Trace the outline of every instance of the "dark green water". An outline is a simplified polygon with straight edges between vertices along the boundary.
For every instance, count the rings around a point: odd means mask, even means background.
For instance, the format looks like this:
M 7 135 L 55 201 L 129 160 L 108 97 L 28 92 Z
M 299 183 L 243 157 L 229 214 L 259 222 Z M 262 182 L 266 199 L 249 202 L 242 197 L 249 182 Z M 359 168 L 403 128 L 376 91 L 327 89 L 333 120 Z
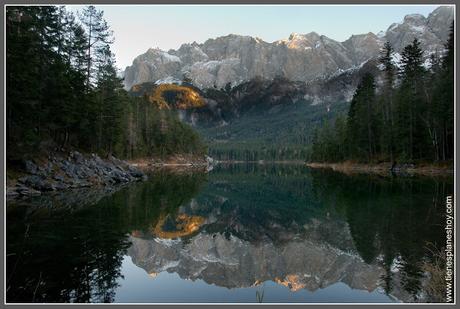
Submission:
M 130 303 L 181 302 L 332 302 L 411 302 L 436 300 L 427 287 L 429 282 L 423 271 L 424 263 L 430 262 L 432 246 L 440 248 L 445 244 L 445 197 L 453 192 L 453 178 L 385 177 L 373 175 L 348 176 L 326 170 L 313 170 L 297 165 L 238 165 L 219 166 L 209 173 L 177 173 L 159 172 L 151 175 L 147 182 L 133 184 L 110 192 L 102 190 L 76 191 L 7 203 L 7 302 L 126 302 Z

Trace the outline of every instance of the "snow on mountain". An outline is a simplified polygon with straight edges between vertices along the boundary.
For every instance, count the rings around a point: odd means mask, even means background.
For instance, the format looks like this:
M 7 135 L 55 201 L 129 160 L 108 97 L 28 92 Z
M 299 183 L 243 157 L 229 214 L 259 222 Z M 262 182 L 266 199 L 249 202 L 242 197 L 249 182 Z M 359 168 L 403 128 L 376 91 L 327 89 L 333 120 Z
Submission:
M 404 17 L 403 21 L 391 24 L 385 32 L 353 35 L 344 42 L 339 42 L 314 32 L 304 34 L 292 33 L 288 38 L 269 43 L 257 38 L 232 34 L 208 40 L 201 44 L 196 43 L 184 44 L 177 50 L 164 51 L 151 48 L 145 53 L 135 58 L 132 65 L 126 68 L 124 76 L 125 87 L 129 89 L 134 84 L 157 81 L 170 77 L 181 81 L 186 74 L 198 87 L 223 87 L 230 82 L 233 86 L 257 76 L 270 79 L 281 75 L 291 80 L 308 82 L 343 72 L 357 67 L 369 59 L 377 57 L 384 42 L 389 41 L 395 51 L 393 60 L 397 66 L 400 61 L 400 54 L 405 46 L 411 43 L 415 37 L 419 39 L 426 55 L 443 50 L 453 18 L 453 6 L 441 6 L 425 17 L 419 14 L 411 14 Z
M 395 52 L 397 53 L 392 53 L 391 58 L 391 60 L 395 66 L 399 67 L 397 68 L 401 67 L 402 57 L 399 53 Z
M 156 81 L 155 82 L 154 84 L 156 85 L 165 84 L 172 84 L 181 85 L 182 83 L 182 81 L 178 79 L 171 76 L 169 76 L 164 78 L 163 78 Z
M 161 55 L 162 60 L 165 62 L 181 62 L 180 58 L 176 56 L 170 54 L 166 52 L 162 52 Z

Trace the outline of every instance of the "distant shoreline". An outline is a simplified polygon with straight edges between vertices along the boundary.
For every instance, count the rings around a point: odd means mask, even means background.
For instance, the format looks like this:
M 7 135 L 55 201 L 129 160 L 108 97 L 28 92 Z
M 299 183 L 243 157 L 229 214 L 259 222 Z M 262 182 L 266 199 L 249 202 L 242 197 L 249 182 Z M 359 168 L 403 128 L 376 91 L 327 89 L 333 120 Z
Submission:
M 211 162 L 208 162 L 205 156 L 196 155 L 190 154 L 176 154 L 165 158 L 154 157 L 133 159 L 127 161 L 130 165 L 143 171 L 148 172 L 159 169 L 180 170 L 193 170 L 197 169 L 202 170 L 202 169 L 207 170 Z
M 432 176 L 449 176 L 454 174 L 453 166 L 447 165 L 426 164 L 414 165 L 404 165 L 406 164 L 396 165 L 396 169 L 392 172 L 391 170 L 392 164 L 389 162 L 374 164 L 355 163 L 346 161 L 348 162 L 332 163 L 326 163 L 310 162 L 306 163 L 306 166 L 316 169 L 329 169 L 346 174 L 372 173 L 376 174 L 385 175 L 385 174 L 390 175 L 393 173 L 398 175 L 402 174 Z
M 180 156 L 179 159 L 177 155 L 164 159 L 152 158 L 142 159 L 126 160 L 131 165 L 141 169 L 145 168 L 154 167 L 198 167 L 207 166 L 210 164 L 208 162 L 200 157 L 196 156 L 187 156 L 189 157 Z M 300 160 L 253 160 L 249 161 L 243 160 L 213 160 L 212 163 L 213 165 L 222 164 L 293 164 L 304 165 L 306 161 Z
M 257 164 L 305 164 L 305 161 L 299 160 L 253 160 L 249 161 L 241 160 L 217 160 L 216 163 L 221 164 L 240 164 L 244 163 Z
M 328 169 L 346 174 L 377 174 L 386 176 L 393 175 L 409 175 L 432 176 L 453 176 L 454 172 L 453 165 L 446 163 L 444 165 L 440 164 L 427 163 L 415 165 L 407 164 L 397 164 L 391 172 L 392 163 L 388 162 L 374 164 L 358 163 L 349 161 L 336 163 L 330 163 L 308 162 L 300 160 L 253 160 L 249 161 L 241 160 L 214 160 L 211 165 L 240 164 L 256 164 L 260 165 L 269 164 L 298 165 L 302 165 L 314 169 Z M 148 171 L 154 168 L 179 169 L 184 169 L 188 170 L 195 169 L 203 169 L 210 165 L 199 156 L 189 156 L 177 155 L 162 160 L 157 158 L 128 160 L 129 164 L 144 171 Z

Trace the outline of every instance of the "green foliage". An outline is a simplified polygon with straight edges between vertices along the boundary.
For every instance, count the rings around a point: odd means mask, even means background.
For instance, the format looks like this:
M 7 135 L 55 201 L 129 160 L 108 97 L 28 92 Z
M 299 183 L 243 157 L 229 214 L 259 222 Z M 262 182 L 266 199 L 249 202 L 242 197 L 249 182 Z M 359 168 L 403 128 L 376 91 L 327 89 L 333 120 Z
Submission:
M 340 161 L 344 159 L 345 150 L 347 134 L 346 118 L 341 115 L 336 118 L 334 127 L 331 127 L 328 121 L 325 121 L 321 130 L 316 129 L 313 135 L 311 154 L 310 160 L 322 162 L 323 161 Z
M 76 148 L 105 155 L 113 154 L 128 157 L 159 154 L 167 155 L 178 152 L 203 153 L 205 149 L 198 136 L 191 128 L 180 122 L 173 113 L 162 112 L 148 106 L 148 102 L 131 98 L 123 88 L 122 81 L 118 76 L 113 54 L 109 46 L 113 42 L 110 29 L 103 17 L 103 13 L 90 6 L 84 9 L 78 21 L 72 13 L 66 11 L 64 7 L 46 6 L 29 6 L 13 7 L 9 6 L 6 13 L 7 31 L 7 134 L 8 158 L 14 159 L 43 150 L 47 151 L 55 149 Z
M 99 192 L 79 192 L 74 198 L 60 200 L 50 196 L 27 203 L 16 202 L 9 204 L 8 213 L 9 222 L 8 227 L 8 284 L 10 288 L 7 297 L 9 302 L 114 302 L 121 274 L 123 258 L 127 255 L 126 251 L 131 245 L 129 234 L 135 235 L 144 233 L 148 236 L 150 230 L 164 215 L 177 213 L 179 207 L 188 203 L 199 191 L 206 179 L 206 173 L 197 173 L 186 175 L 173 175 L 160 172 L 146 182 L 136 183 L 106 197 L 100 191 L 101 197 L 96 204 L 84 202 Z M 60 206 L 42 211 L 29 211 L 35 207 L 39 208 L 43 203 L 47 203 Z
M 124 114 L 122 135 L 116 148 L 116 153 L 120 156 L 126 158 L 137 158 L 149 156 L 155 156 L 166 157 L 175 153 L 202 154 L 206 153 L 206 147 L 203 143 L 199 135 L 188 125 L 180 121 L 175 111 L 159 109 L 157 105 L 151 103 L 147 98 L 129 97 L 129 102 L 125 107 Z
M 422 287 L 423 275 L 420 262 L 423 256 L 429 257 L 426 243 L 432 243 L 438 246 L 443 238 L 443 230 L 435 228 L 440 225 L 444 216 L 442 212 L 436 211 L 446 195 L 453 190 L 453 178 L 419 177 L 381 177 L 377 175 L 358 175 L 350 176 L 330 171 L 320 170 L 312 170 L 315 200 L 322 200 L 325 206 L 329 204 L 335 207 L 346 218 L 355 246 L 363 260 L 369 263 L 379 263 L 386 273 L 382 276 L 385 292 L 389 294 L 396 288 L 400 279 L 404 289 L 415 297 Z M 395 259 L 399 260 L 399 279 L 392 270 L 395 265 Z M 330 201 L 326 202 L 325 197 L 330 197 Z
M 88 90 L 97 82 L 98 68 L 101 64 L 104 65 L 105 58 L 107 54 L 107 48 L 113 43 L 112 32 L 103 17 L 103 11 L 97 9 L 91 5 L 84 8 L 79 16 L 84 30 L 87 35 L 86 52 L 86 86 Z
M 453 58 L 454 52 L 452 28 L 448 43 L 446 44 L 447 52 L 442 59 L 438 59 L 436 53 L 431 56 L 432 67 L 428 71 L 423 65 L 423 52 L 417 39 L 404 48 L 397 86 L 395 86 L 396 70 L 391 58 L 392 48 L 389 43 L 385 43 L 380 60 L 383 70 L 383 85 L 376 94 L 374 79 L 371 75 L 364 76 L 356 91 L 349 108 L 345 133 L 342 125 L 332 130 L 327 122 L 315 134 L 312 147 L 311 161 L 334 162 L 348 160 L 367 162 L 393 161 L 404 162 L 453 160 L 453 137 L 454 129 L 453 114 Z M 342 153 L 337 155 L 338 148 Z
M 268 110 L 266 105 L 257 106 L 251 111 L 244 113 L 240 117 L 233 119 L 231 125 L 208 128 L 199 128 L 199 132 L 207 138 L 210 156 L 219 160 L 239 160 L 243 161 L 272 160 L 276 161 L 283 160 L 304 160 L 309 157 L 314 128 L 324 121 L 330 121 L 345 111 L 348 105 L 344 102 L 339 102 L 331 105 L 329 109 L 323 105 L 311 105 L 310 102 L 303 101 L 292 104 L 282 104 L 273 107 Z
M 347 125 L 347 141 L 349 145 L 350 155 L 362 159 L 366 158 L 370 161 L 376 151 L 376 114 L 375 85 L 373 76 L 369 74 L 366 74 L 358 86 L 350 106 Z
M 287 164 L 219 164 L 212 173 L 170 173 L 158 169 L 146 182 L 136 183 L 102 198 L 108 192 L 76 192 L 73 196 L 44 195 L 28 201 L 18 200 L 9 204 L 6 245 L 8 301 L 25 302 L 33 300 L 37 302 L 96 302 L 113 301 L 122 271 L 122 261 L 133 238 L 151 239 L 155 236 L 155 227 L 166 218 L 173 220 L 180 215 L 197 216 L 207 220 L 199 227 L 200 235 L 205 237 L 218 234 L 227 235 L 256 246 L 269 244 L 278 248 L 296 248 L 296 243 L 307 241 L 358 255 L 368 264 L 380 267 L 385 292 L 392 295 L 406 291 L 416 297 L 424 291 L 425 279 L 421 262 L 429 261 L 431 255 L 426 242 L 439 246 L 445 242 L 445 214 L 442 207 L 446 195 L 452 194 L 454 187 L 453 178 L 419 177 L 384 177 L 366 174 L 350 176 L 328 170 L 310 169 L 303 165 Z M 184 243 L 194 240 L 192 235 L 181 238 Z
M 452 24 L 448 41 L 446 45 L 447 53 L 444 57 L 438 72 L 435 72 L 435 76 L 433 80 L 433 94 L 430 106 L 430 136 L 432 141 L 434 153 L 436 160 L 444 160 L 453 158 L 454 154 L 454 58 L 455 54 L 454 47 L 454 25 Z

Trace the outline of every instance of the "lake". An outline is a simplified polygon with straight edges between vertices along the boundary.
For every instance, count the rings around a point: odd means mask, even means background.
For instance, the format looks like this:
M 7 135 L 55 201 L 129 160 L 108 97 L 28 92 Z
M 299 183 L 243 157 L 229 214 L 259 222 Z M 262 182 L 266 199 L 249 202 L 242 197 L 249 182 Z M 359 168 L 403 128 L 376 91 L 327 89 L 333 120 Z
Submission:
M 433 301 L 434 296 L 424 269 L 433 261 L 432 252 L 445 245 L 445 197 L 453 192 L 453 178 L 408 177 L 369 175 L 346 175 L 327 170 L 314 170 L 301 165 L 277 164 L 234 164 L 217 166 L 209 173 L 188 171 L 182 172 L 161 170 L 149 175 L 148 181 L 117 188 L 104 188 L 63 192 L 17 201 L 9 201 L 7 209 L 7 302 L 113 302 L 126 303 L 241 302 L 288 303 L 293 302 L 316 303 L 372 303 Z

